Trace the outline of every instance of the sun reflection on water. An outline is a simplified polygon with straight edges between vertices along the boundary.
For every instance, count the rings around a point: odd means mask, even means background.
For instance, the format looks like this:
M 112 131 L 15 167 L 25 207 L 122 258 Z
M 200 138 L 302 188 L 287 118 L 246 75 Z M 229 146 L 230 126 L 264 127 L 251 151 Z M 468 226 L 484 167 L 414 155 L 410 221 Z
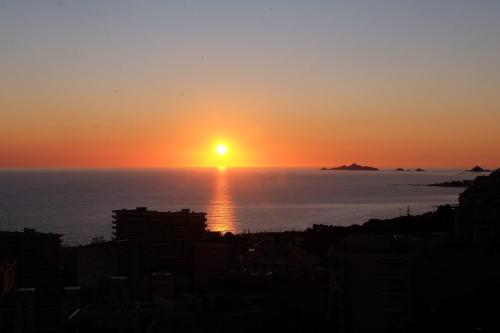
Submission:
M 235 232 L 236 227 L 234 209 L 231 195 L 229 187 L 227 171 L 225 167 L 219 167 L 216 173 L 214 180 L 215 181 L 213 197 L 208 208 L 208 226 L 211 231 L 216 231 L 224 233 L 229 232 Z

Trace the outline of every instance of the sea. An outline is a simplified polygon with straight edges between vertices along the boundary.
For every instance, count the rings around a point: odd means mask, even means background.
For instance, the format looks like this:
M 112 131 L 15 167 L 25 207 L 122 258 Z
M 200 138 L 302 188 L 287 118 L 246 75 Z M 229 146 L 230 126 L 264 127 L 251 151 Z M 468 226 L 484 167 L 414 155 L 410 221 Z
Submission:
M 473 179 L 477 174 L 455 170 L 428 170 L 424 172 L 406 171 L 324 171 L 313 169 L 281 168 L 186 168 L 176 169 L 0 169 L 0 230 L 21 230 L 32 227 L 38 231 L 62 234 L 64 244 L 71 245 L 88 243 L 97 237 L 111 240 L 112 210 L 125 208 L 146 207 L 151 210 L 172 211 L 187 208 L 197 212 L 207 212 L 207 227 L 214 231 L 239 233 L 269 231 L 303 230 L 315 224 L 342 225 L 362 224 L 370 219 L 392 218 L 405 214 L 418 214 L 433 210 L 439 205 L 456 203 L 463 188 L 428 187 L 423 185 L 454 180 Z

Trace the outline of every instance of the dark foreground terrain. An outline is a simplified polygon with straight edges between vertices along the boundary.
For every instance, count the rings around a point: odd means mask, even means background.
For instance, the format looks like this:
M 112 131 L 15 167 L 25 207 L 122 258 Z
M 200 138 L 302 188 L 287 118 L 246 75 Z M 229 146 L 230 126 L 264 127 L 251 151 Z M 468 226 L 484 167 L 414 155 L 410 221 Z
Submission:
M 184 210 L 176 212 L 155 212 L 144 207 L 113 211 L 113 241 L 98 239 L 86 246 L 61 247 L 61 235 L 40 233 L 30 229 L 19 232 L 0 232 L 0 332 L 268 332 L 500 332 L 497 303 L 500 296 L 500 171 L 490 175 L 479 177 L 461 194 L 458 207 L 442 206 L 433 211 L 419 216 L 408 215 L 386 220 L 371 220 L 363 224 L 346 227 L 323 225 L 315 225 L 303 232 L 222 234 L 206 230 L 206 214 Z

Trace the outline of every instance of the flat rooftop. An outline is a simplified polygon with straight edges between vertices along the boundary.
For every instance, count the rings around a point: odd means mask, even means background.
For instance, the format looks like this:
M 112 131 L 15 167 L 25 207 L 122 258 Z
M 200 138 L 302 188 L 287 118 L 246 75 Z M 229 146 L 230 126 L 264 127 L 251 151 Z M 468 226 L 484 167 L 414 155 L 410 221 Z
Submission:
M 134 209 L 126 209 L 114 210 L 111 212 L 116 213 L 120 213 L 141 214 L 166 215 L 176 216 L 187 215 L 206 215 L 206 213 L 202 212 L 196 212 L 192 211 L 189 209 L 182 209 L 178 211 L 169 211 L 163 212 L 154 210 L 150 210 L 149 211 L 147 207 L 137 207 Z

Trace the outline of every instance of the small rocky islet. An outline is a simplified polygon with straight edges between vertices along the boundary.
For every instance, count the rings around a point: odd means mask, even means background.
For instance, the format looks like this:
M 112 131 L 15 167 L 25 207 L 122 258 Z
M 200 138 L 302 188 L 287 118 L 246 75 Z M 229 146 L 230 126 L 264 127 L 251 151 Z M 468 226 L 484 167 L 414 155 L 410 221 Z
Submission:
M 476 165 L 476 166 L 472 168 L 469 170 L 464 170 L 467 172 L 490 172 L 493 170 L 484 169 L 478 165 Z

